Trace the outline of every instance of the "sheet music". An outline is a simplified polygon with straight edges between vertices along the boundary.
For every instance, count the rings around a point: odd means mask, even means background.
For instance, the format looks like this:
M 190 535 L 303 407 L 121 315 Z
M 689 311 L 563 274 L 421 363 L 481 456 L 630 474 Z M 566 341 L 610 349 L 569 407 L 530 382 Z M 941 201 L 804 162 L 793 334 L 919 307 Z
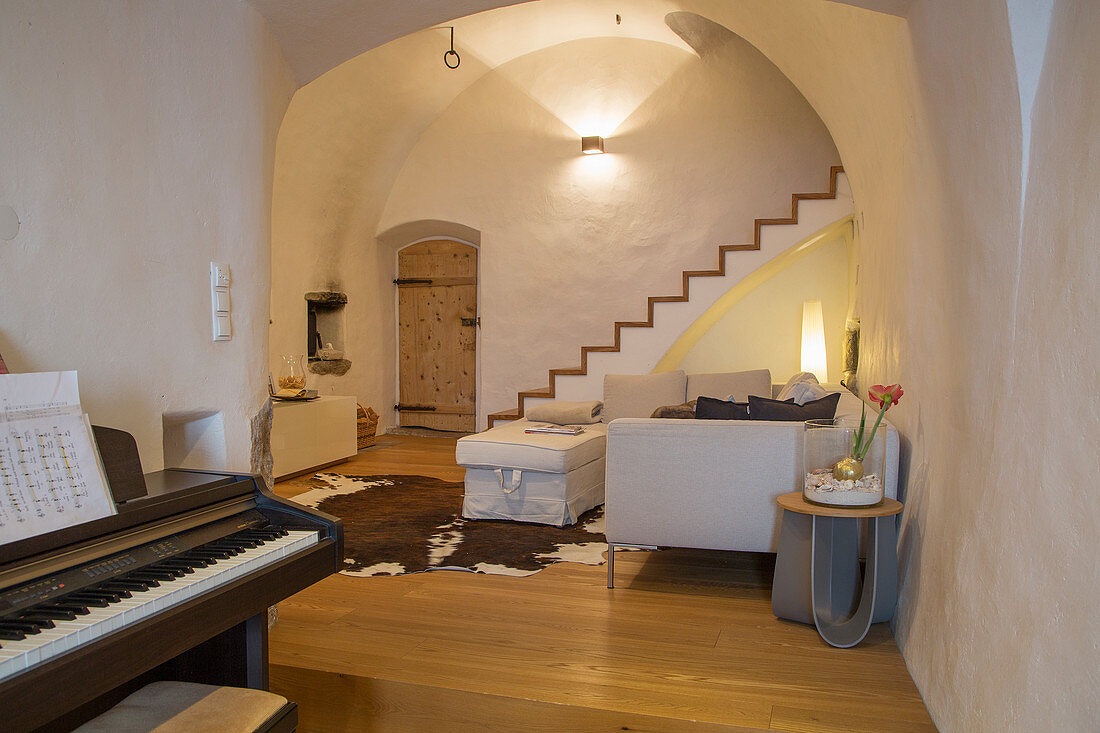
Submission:
M 28 537 L 114 514 L 116 510 L 105 479 L 89 421 L 80 407 L 76 372 L 0 375 L 0 545 Z
M 78 386 L 77 372 L 72 371 L 64 372 L 49 372 L 3 375 L 0 379 L 0 422 L 42 417 L 61 414 L 81 414 Z

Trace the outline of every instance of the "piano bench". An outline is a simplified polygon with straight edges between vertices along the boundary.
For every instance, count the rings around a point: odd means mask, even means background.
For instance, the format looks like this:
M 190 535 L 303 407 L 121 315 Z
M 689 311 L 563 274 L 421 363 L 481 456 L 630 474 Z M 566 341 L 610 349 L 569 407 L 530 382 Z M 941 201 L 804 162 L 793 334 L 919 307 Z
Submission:
M 297 705 L 276 694 L 260 690 L 171 681 L 158 681 L 150 684 L 133 693 L 112 708 L 76 729 L 75 733 L 197 733 L 207 731 L 222 733 L 292 733 L 297 725 Z

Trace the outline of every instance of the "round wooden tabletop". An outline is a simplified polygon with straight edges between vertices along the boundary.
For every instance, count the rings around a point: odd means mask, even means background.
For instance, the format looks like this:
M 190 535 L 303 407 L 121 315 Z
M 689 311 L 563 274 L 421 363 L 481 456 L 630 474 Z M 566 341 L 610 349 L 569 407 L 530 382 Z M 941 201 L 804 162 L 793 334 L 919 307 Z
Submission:
M 867 507 L 826 506 L 806 502 L 804 498 L 802 492 L 792 492 L 777 496 L 777 503 L 784 509 L 804 514 L 831 517 L 868 518 L 890 516 L 902 512 L 903 505 L 896 500 L 884 497 L 881 503 L 875 506 Z

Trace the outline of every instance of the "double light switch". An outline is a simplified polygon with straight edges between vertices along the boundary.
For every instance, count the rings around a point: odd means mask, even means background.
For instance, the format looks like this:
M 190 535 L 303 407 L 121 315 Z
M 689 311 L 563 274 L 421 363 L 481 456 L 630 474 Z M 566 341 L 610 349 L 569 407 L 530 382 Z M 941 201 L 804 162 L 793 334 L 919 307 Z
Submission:
M 229 341 L 232 337 L 232 330 L 230 314 L 231 309 L 229 287 L 231 283 L 230 267 L 226 264 L 211 262 L 211 287 L 213 322 L 213 341 Z

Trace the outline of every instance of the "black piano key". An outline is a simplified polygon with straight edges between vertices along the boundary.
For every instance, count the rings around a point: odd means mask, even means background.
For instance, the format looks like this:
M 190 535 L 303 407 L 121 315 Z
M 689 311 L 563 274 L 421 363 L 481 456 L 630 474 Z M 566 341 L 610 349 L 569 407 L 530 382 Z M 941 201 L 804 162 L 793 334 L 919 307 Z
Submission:
M 193 573 L 194 571 L 195 565 L 185 561 L 173 559 L 174 560 L 168 560 L 157 563 L 155 567 L 162 567 L 176 569 L 180 570 L 184 573 Z
M 63 595 L 62 600 L 66 603 L 82 603 L 92 608 L 101 609 L 105 609 L 112 603 L 118 603 L 119 599 L 118 595 L 114 595 L 114 601 L 98 593 L 90 593 L 83 591 L 76 593 L 70 593 Z
M 132 598 L 132 590 L 137 590 L 142 591 L 148 588 L 145 584 L 134 582 L 130 583 L 118 582 L 108 582 L 97 585 L 93 588 L 96 590 L 108 591 L 114 594 L 119 598 Z
M 220 551 L 229 553 L 230 557 L 244 552 L 242 548 L 236 545 L 225 543 L 210 543 L 201 547 L 205 550 L 208 549 L 211 551 Z
M 183 563 L 192 568 L 204 568 L 216 563 L 216 559 L 194 556 L 187 554 L 182 555 L 177 555 L 173 560 Z
M 169 582 L 175 580 L 175 575 L 166 571 L 159 571 L 146 568 L 140 571 L 136 571 L 126 576 L 136 579 L 148 582 L 148 581 Z
M 97 590 L 93 588 L 86 588 L 77 592 L 71 593 L 62 598 L 66 600 L 88 601 L 95 600 L 100 600 L 106 603 L 117 603 L 120 599 L 119 595 L 108 591 Z
M 242 536 L 268 540 L 277 538 L 282 535 L 275 529 L 262 528 L 249 530 L 238 533 Z M 282 534 L 286 534 L 284 530 Z
M 215 549 L 206 549 L 205 546 L 195 549 L 191 554 L 201 557 L 209 558 L 214 560 L 221 559 L 228 559 L 235 554 L 225 550 Z
M 0 621 L 0 629 L 7 630 L 15 630 L 23 632 L 25 634 L 36 634 L 41 632 L 41 626 L 35 623 L 18 619 L 4 619 Z
M 26 639 L 26 634 L 21 630 L 4 628 L 0 625 L 0 640 L 9 640 L 16 641 Z
M 41 628 L 54 628 L 55 626 L 54 619 L 52 618 L 31 613 L 27 613 L 19 615 L 19 620 L 27 621 L 36 624 Z
M 159 579 L 147 576 L 140 576 L 133 573 L 123 577 L 124 582 L 139 582 L 146 586 L 145 590 L 152 587 L 156 587 L 160 584 Z
M 61 598 L 62 603 L 74 603 L 79 604 L 88 608 L 95 607 L 100 608 L 104 608 L 111 604 L 104 598 L 90 594 L 80 593 L 71 593 Z
M 57 610 L 70 611 L 78 615 L 88 615 L 90 612 L 88 606 L 80 603 L 71 603 L 62 601 L 60 602 L 52 603 L 49 607 Z
M 180 568 L 167 566 L 163 563 L 157 563 L 143 568 L 143 571 L 162 573 L 166 573 L 174 578 L 182 577 L 187 572 Z
M 148 583 L 131 579 L 116 578 L 102 584 L 101 587 L 121 593 L 124 591 L 128 592 L 133 591 L 142 592 L 148 590 L 150 586 Z
M 26 618 L 44 618 L 58 620 L 74 620 L 77 614 L 71 610 L 48 606 L 35 606 L 22 616 Z
M 120 598 L 119 593 L 104 588 L 100 585 L 83 588 L 75 592 L 79 594 L 95 596 L 101 597 L 111 602 L 117 602 Z

